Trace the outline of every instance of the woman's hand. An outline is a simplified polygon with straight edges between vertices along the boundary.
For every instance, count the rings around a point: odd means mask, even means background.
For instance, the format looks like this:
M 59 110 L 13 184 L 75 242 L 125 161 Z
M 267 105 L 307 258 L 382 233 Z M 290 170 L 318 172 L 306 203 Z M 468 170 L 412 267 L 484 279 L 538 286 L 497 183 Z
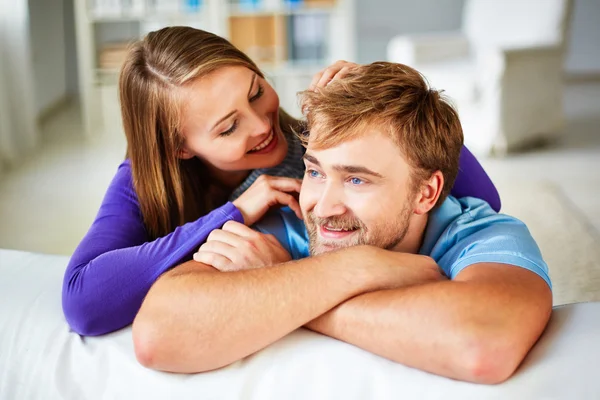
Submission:
M 221 229 L 213 230 L 205 242 L 193 256 L 194 260 L 211 266 L 223 272 L 260 268 L 286 262 L 291 260 L 291 256 L 281 245 L 273 235 L 263 234 L 235 221 L 228 221 Z
M 240 197 L 233 201 L 233 203 L 241 213 L 244 219 L 244 223 L 248 226 L 253 224 L 263 217 L 270 207 L 278 205 L 288 206 L 294 211 L 298 218 L 302 219 L 302 215 L 298 201 L 291 193 L 299 193 L 302 181 L 299 179 L 261 175 L 256 180 Z
M 343 78 L 350 71 L 354 68 L 358 67 L 358 64 L 353 63 L 342 60 L 340 60 L 326 68 L 315 74 L 309 87 L 309 90 L 313 90 L 327 86 L 332 80 Z

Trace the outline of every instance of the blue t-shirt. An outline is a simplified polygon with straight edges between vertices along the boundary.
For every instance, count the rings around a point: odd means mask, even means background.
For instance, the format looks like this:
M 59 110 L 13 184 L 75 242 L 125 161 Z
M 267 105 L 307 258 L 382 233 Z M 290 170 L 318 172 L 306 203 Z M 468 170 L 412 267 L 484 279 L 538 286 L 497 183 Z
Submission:
M 448 278 L 453 279 L 466 267 L 478 263 L 495 263 L 510 264 L 530 270 L 540 276 L 552 288 L 547 266 L 536 243 L 524 223 L 515 218 L 495 212 L 487 202 L 473 197 L 466 197 L 459 199 L 449 196 L 440 206 L 431 212 L 419 254 L 428 255 L 434 259 Z M 287 207 L 268 214 L 253 227 L 261 232 L 273 234 L 295 260 L 309 256 L 308 236 L 303 222 Z

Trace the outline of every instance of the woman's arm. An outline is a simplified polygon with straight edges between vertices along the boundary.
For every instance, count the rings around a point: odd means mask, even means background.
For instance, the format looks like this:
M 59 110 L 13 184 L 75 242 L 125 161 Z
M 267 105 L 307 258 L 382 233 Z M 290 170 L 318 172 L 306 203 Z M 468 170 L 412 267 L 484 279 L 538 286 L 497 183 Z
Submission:
M 150 242 L 143 222 L 136 195 L 133 187 L 129 162 L 125 161 L 120 167 L 108 189 L 98 214 L 90 229 L 75 251 L 67 267 L 64 278 L 62 294 L 63 310 L 67 321 L 73 330 L 82 335 L 100 335 L 119 329 L 132 323 L 134 318 L 151 286 L 160 275 L 172 267 L 190 258 L 212 230 L 220 227 L 229 220 L 243 221 L 242 215 L 232 203 L 228 203 L 196 221 L 183 225 L 170 234 Z
M 451 195 L 457 198 L 466 197 L 475 197 L 486 201 L 496 212 L 500 212 L 501 204 L 499 193 L 491 180 L 481 165 L 472 153 L 463 145 L 461 152 L 460 159 L 459 171 L 453 187 L 451 191 Z

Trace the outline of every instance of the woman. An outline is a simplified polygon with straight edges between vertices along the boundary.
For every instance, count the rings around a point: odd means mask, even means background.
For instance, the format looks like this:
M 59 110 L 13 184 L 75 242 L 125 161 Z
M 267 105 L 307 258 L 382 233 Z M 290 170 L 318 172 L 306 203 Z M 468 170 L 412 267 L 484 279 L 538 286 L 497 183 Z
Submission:
M 65 274 L 63 286 L 63 310 L 72 330 L 84 335 L 99 335 L 119 329 L 131 323 L 150 287 L 163 272 L 189 259 L 211 232 L 231 219 L 252 226 L 272 205 L 287 205 L 300 216 L 299 206 L 293 194 L 299 191 L 304 168 L 302 160 L 303 148 L 292 132 L 301 125 L 280 109 L 277 95 L 254 63 L 226 40 L 210 33 L 186 27 L 170 27 L 149 34 L 132 48 L 121 72 L 119 84 L 123 123 L 128 143 L 127 158 L 121 165 L 108 189 L 96 219 L 71 258 Z M 461 172 L 452 193 L 458 197 L 469 195 L 485 199 L 499 208 L 498 195 L 492 183 L 472 155 L 465 148 L 461 161 Z M 343 74 L 350 64 L 341 62 L 314 77 L 313 83 L 318 87 Z

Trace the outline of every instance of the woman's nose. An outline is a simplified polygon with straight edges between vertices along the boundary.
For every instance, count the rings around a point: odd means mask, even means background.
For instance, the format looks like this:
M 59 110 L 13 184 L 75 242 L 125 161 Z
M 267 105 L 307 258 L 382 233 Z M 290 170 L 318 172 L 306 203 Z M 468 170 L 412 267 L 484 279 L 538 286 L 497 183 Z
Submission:
M 263 135 L 270 132 L 272 128 L 272 123 L 271 119 L 269 115 L 260 113 L 252 109 L 252 127 L 253 127 L 252 131 L 254 136 L 258 136 Z

